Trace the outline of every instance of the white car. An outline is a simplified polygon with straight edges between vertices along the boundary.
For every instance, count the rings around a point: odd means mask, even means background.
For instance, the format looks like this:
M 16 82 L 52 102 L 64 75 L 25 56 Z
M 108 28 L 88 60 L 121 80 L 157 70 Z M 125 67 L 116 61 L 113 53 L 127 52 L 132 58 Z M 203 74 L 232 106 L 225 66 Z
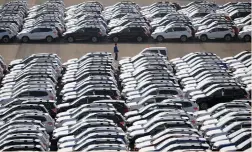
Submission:
M 23 42 L 26 43 L 30 40 L 46 40 L 47 42 L 51 42 L 55 39 L 58 38 L 58 33 L 56 29 L 57 28 L 49 27 L 51 28 L 45 27 L 36 27 L 28 29 L 23 29 L 19 34 L 18 32 L 17 38 Z
M 165 40 L 166 39 L 179 39 L 183 42 L 185 42 L 190 38 L 192 37 L 192 32 L 189 27 L 185 26 L 177 26 L 169 25 L 171 26 L 167 26 L 162 28 L 163 27 L 158 28 L 153 32 L 151 36 L 153 36 L 151 37 L 159 42 L 161 42 Z
M 218 26 L 208 29 L 200 31 L 195 34 L 195 37 L 199 39 L 204 42 L 208 40 L 209 39 L 224 39 L 226 41 L 231 41 L 234 36 L 235 36 L 235 32 L 232 28 L 224 26 Z
M 252 28 L 248 28 L 252 26 L 245 26 L 242 31 L 239 32 L 238 37 L 246 42 L 251 42 L 251 36 Z
M 9 29 L 0 29 L 0 40 L 2 40 L 2 42 L 7 43 L 11 40 L 9 39 L 12 39 L 16 34 Z

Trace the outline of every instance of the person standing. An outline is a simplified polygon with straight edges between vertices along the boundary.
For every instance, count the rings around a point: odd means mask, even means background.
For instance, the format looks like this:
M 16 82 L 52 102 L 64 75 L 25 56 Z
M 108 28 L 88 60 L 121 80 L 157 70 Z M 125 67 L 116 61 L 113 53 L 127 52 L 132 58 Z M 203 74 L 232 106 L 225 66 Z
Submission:
M 117 43 L 116 42 L 114 48 L 115 58 L 116 62 L 118 59 L 118 55 L 119 49 L 118 51 Z

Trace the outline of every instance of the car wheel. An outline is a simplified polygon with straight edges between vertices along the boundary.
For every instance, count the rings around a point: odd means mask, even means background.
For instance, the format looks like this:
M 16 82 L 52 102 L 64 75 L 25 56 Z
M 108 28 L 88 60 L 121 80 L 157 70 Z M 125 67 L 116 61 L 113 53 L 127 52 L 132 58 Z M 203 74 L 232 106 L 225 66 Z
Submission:
M 136 40 L 138 41 L 136 42 L 142 42 L 143 40 L 144 39 L 140 36 L 138 36 Z
M 202 42 L 206 42 L 208 39 L 209 38 L 205 35 L 202 35 L 200 38 L 200 39 Z
M 163 42 L 164 41 L 164 37 L 162 36 L 157 36 L 157 41 L 159 42 Z
M 250 42 L 251 40 L 251 36 L 249 35 L 245 35 L 244 38 L 245 43 L 246 42 Z
M 30 39 L 26 36 L 25 36 L 23 37 L 22 38 L 22 42 L 27 43 L 29 40 Z
M 119 38 L 118 37 L 114 37 L 113 40 L 113 42 L 118 42 L 119 40 Z
M 2 40 L 4 43 L 8 43 L 10 40 L 8 36 L 4 36 L 2 39 Z
M 53 41 L 53 37 L 49 36 L 47 36 L 46 39 L 47 42 L 50 43 Z
M 233 38 L 229 35 L 226 35 L 224 38 L 224 39 L 226 42 L 230 42 L 232 39 Z
M 187 36 L 183 35 L 180 37 L 181 42 L 186 42 L 187 40 Z
M 208 104 L 206 103 L 201 103 L 200 105 L 199 103 L 200 110 L 204 110 L 208 109 Z
M 74 42 L 74 38 L 72 37 L 68 37 L 67 40 L 69 43 L 73 43 Z
M 91 41 L 94 43 L 98 42 L 98 38 L 97 37 L 93 37 L 92 36 Z

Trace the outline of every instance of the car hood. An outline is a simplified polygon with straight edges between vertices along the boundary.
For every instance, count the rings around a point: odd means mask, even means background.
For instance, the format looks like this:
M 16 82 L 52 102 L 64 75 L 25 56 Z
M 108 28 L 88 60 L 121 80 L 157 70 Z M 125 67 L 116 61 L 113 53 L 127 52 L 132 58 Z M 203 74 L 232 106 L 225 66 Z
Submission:
M 18 59 L 11 61 L 9 65 L 11 66 L 14 65 L 19 64 L 24 60 L 22 59 Z
M 157 34 L 163 31 L 164 28 L 158 27 L 160 28 L 158 28 L 151 34 Z
M 200 26 L 199 25 L 198 30 L 202 30 L 207 29 L 208 26 L 206 25 L 202 25 L 204 26 Z
M 70 29 L 67 30 L 67 31 L 62 34 L 65 35 L 70 33 L 72 33 L 76 30 Z
M 18 33 L 18 35 L 25 34 L 25 33 L 29 33 L 30 30 L 28 29 L 23 29 L 22 31 Z
M 120 31 L 114 30 L 110 32 L 109 31 L 108 35 L 112 35 L 118 33 Z
M 196 35 L 205 33 L 206 31 L 207 30 L 202 30 L 200 31 L 199 31 L 195 33 Z

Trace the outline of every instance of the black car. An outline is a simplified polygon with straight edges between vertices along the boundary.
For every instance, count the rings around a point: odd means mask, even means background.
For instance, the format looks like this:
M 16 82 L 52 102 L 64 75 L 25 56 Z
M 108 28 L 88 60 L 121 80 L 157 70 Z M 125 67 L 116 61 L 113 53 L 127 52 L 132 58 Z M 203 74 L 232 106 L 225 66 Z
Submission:
M 108 35 L 108 39 L 112 40 L 113 42 L 117 42 L 123 40 L 133 40 L 139 42 L 141 42 L 148 39 L 150 36 L 150 32 L 147 31 L 144 27 L 138 26 L 136 27 L 127 27 L 117 31 L 112 30 Z
M 90 40 L 95 43 L 96 42 L 97 42 L 103 38 L 102 32 L 101 32 L 100 28 L 96 27 L 85 27 L 74 31 L 70 31 L 63 34 L 64 39 L 65 39 L 70 43 L 71 43 L 78 40 Z

